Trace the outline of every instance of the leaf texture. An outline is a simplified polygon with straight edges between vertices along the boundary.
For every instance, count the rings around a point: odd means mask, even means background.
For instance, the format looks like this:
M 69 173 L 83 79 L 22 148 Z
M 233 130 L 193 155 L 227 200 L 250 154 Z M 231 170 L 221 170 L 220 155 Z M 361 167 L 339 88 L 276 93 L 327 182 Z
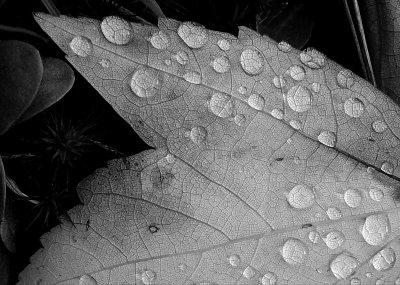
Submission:
M 107 168 L 99 170 L 80 184 L 78 191 L 83 204 L 69 211 L 76 227 L 65 223 L 42 237 L 43 248 L 32 257 L 31 264 L 20 275 L 20 284 L 165 284 L 347 284 L 351 281 L 367 284 L 399 282 L 400 229 L 399 204 L 394 198 L 399 190 L 399 108 L 387 97 L 368 83 L 314 50 L 298 51 L 283 43 L 277 43 L 241 26 L 238 38 L 206 29 L 194 23 L 160 19 L 158 27 L 145 26 L 109 17 L 100 22 L 94 19 L 59 17 L 37 14 L 35 19 L 67 55 L 67 59 L 99 92 L 148 144 L 156 148 L 131 157 L 128 161 L 112 160 Z

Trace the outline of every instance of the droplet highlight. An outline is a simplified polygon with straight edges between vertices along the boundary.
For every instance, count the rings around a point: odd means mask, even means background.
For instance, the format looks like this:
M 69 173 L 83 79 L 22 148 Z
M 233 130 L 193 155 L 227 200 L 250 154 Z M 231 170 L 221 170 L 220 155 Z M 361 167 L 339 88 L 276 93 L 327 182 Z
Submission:
M 377 202 L 383 201 L 381 200 L 384 198 L 384 194 L 382 190 L 377 188 L 373 188 L 369 190 L 369 195 L 371 199 Z
M 266 272 L 261 279 L 261 284 L 264 285 L 275 285 L 277 282 L 277 275 L 272 272 Z
M 372 259 L 372 264 L 375 269 L 379 271 L 387 271 L 391 269 L 394 265 L 396 261 L 396 254 L 394 250 L 390 247 L 388 247 L 383 249 L 375 255 Z
M 380 120 L 378 120 L 374 122 L 373 121 L 372 126 L 373 130 L 378 133 L 383 133 L 388 127 L 388 126 L 385 121 Z
M 392 163 L 387 161 L 385 162 L 383 162 L 381 166 L 381 170 L 386 173 L 390 175 L 392 175 L 394 171 L 394 167 Z
M 290 88 L 286 96 L 286 99 L 289 106 L 293 111 L 299 112 L 303 112 L 307 111 L 311 109 L 312 101 L 312 95 L 311 91 L 307 88 L 301 85 L 297 85 Z
M 275 118 L 281 120 L 283 119 L 284 115 L 283 111 L 280 109 L 274 109 L 269 113 Z
M 297 130 L 301 129 L 302 125 L 300 121 L 296 120 L 290 120 L 290 122 L 289 123 L 291 127 Z
M 281 88 L 287 85 L 286 84 L 286 83 L 283 77 L 281 76 L 275 76 L 273 79 L 273 83 L 276 88 Z
M 333 220 L 337 220 L 342 218 L 342 214 L 340 210 L 341 209 L 339 209 L 335 207 L 331 207 L 329 208 L 328 208 L 326 212 L 328 216 L 329 219 Z
M 291 45 L 288 43 L 284 41 L 282 41 L 278 43 L 278 49 L 281 51 L 286 53 L 291 51 L 293 49 Z
M 195 126 L 197 127 L 193 127 L 190 132 L 190 139 L 196 144 L 201 144 L 205 142 L 208 134 L 206 128 L 205 128 L 202 126 Z
M 312 91 L 316 93 L 319 93 L 320 91 L 321 85 L 320 83 L 314 82 L 313 84 L 312 82 L 311 89 Z
M 223 56 L 216 58 L 212 61 L 212 66 L 214 70 L 218 73 L 226 73 L 230 68 L 230 63 L 227 57 Z
M 315 196 L 313 191 L 310 186 L 304 185 L 295 185 L 290 191 L 287 195 L 287 200 L 290 205 L 294 208 L 299 209 L 304 209 L 309 207 L 313 205 L 315 201 Z
M 353 74 L 350 70 L 346 69 L 339 71 L 337 75 L 337 82 L 339 86 L 345 88 L 349 88 L 353 86 L 354 82 L 354 78 Z
M 156 278 L 156 273 L 152 270 L 144 270 L 142 274 L 142 282 L 146 285 L 148 285 L 153 284 Z
M 75 36 L 72 40 L 69 45 L 72 51 L 77 55 L 82 57 L 86 57 L 92 53 L 93 45 L 90 39 L 80 36 Z
M 306 245 L 301 241 L 297 239 L 290 239 L 285 242 L 285 243 L 282 249 L 282 256 L 285 261 L 290 264 L 295 265 L 302 264 L 305 260 L 307 256 L 308 252 Z
M 320 238 L 320 234 L 316 231 L 310 231 L 308 237 L 311 242 L 315 244 L 317 244 L 319 242 Z
M 358 278 L 352 278 L 350 281 L 350 285 L 361 285 L 361 280 Z
M 195 71 L 189 71 L 183 75 L 183 78 L 188 82 L 194 84 L 200 84 L 202 80 L 200 73 L 199 73 Z
M 220 49 L 224 51 L 228 51 L 230 49 L 231 45 L 229 41 L 225 39 L 222 39 L 218 40 L 217 44 Z
M 238 267 L 240 264 L 241 260 L 239 256 L 235 254 L 233 255 L 231 255 L 228 259 L 229 262 L 232 267 Z
M 358 265 L 358 260 L 353 257 L 345 253 L 343 253 L 339 255 L 330 263 L 330 268 L 332 272 L 337 279 L 345 279 L 349 277 L 354 272 Z
M 100 63 L 100 65 L 104 68 L 109 68 L 111 65 L 111 61 L 108 59 L 101 59 L 99 63 Z
M 210 110 L 217 116 L 222 118 L 226 118 L 231 116 L 233 112 L 234 106 L 233 102 L 230 96 L 226 94 L 217 92 L 212 95 L 209 106 L 210 106 Z
M 79 281 L 79 285 L 95 285 L 99 284 L 97 282 L 92 276 L 88 275 L 84 275 L 80 277 Z
M 307 48 L 306 50 L 300 53 L 300 60 L 302 63 L 310 68 L 315 69 L 321 68 L 321 67 L 325 66 L 326 62 L 326 57 L 324 54 L 313 48 Z
M 108 16 L 102 19 L 101 26 L 101 30 L 106 39 L 110 42 L 119 45 L 123 45 L 129 43 L 132 38 L 133 34 L 131 24 L 127 21 L 119 17 L 115 16 Z
M 306 73 L 305 74 L 305 69 L 302 67 L 297 65 L 293 65 L 288 69 L 288 73 L 293 80 L 299 81 L 304 80 Z
M 358 118 L 359 117 L 363 114 L 365 109 L 364 104 L 360 99 L 356 98 L 350 98 L 346 100 L 344 104 L 344 110 L 347 115 L 354 118 Z
M 248 49 L 243 50 L 240 57 L 240 63 L 243 69 L 247 74 L 252 75 L 256 75 L 260 74 L 263 70 L 264 66 L 264 60 L 262 55 L 258 50 L 250 48 L 246 48 Z
M 322 131 L 318 136 L 318 138 L 319 142 L 329 147 L 335 147 L 336 145 L 337 137 L 336 139 L 336 134 L 331 131 Z
M 390 231 L 389 222 L 387 216 L 383 214 L 378 214 L 376 215 L 372 215 L 367 217 L 363 226 L 361 230 L 361 234 L 366 242 L 371 245 L 379 245 L 383 243 L 388 235 Z
M 130 84 L 131 89 L 138 97 L 146 98 L 154 96 L 159 89 L 160 82 L 158 74 L 156 70 L 149 68 L 140 68 L 136 70 L 132 76 Z
M 248 268 L 247 266 L 243 272 L 243 276 L 247 279 L 252 279 L 256 274 L 256 272 L 254 268 L 250 266 L 248 266 Z
M 333 250 L 337 249 L 338 248 L 342 245 L 345 240 L 344 234 L 338 231 L 331 231 L 333 232 L 329 232 L 323 240 L 327 246 L 329 248 Z
M 251 94 L 248 99 L 247 102 L 249 106 L 257 110 L 261 110 L 264 108 L 265 100 L 261 95 L 257 94 Z
M 349 207 L 354 208 L 358 207 L 360 205 L 362 198 L 361 194 L 358 190 L 354 189 L 348 189 L 344 194 L 344 200 Z
M 201 25 L 197 23 L 191 22 L 184 22 L 179 26 L 178 30 L 178 34 L 179 36 L 186 44 L 188 46 L 195 49 L 203 47 L 206 43 L 208 38 L 208 34 L 207 31 L 204 26 Z
M 175 54 L 175 58 L 179 64 L 184 65 L 186 65 L 189 60 L 189 58 L 188 54 L 184 51 L 178 51 L 176 55 Z
M 244 86 L 240 86 L 238 89 L 238 91 L 240 94 L 245 95 L 247 92 L 247 88 Z
M 170 42 L 170 39 L 168 34 L 161 30 L 158 31 L 154 33 L 153 34 L 150 39 L 150 42 L 154 48 L 161 50 L 165 49 L 169 46 Z

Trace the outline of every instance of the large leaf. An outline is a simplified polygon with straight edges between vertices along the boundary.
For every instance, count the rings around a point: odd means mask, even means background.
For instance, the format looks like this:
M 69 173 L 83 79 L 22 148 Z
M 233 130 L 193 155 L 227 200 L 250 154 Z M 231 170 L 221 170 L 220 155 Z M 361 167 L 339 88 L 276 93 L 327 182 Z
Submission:
M 49 284 L 222 284 L 349 284 L 384 282 L 391 285 L 397 280 L 400 264 L 400 217 L 399 204 L 394 198 L 399 188 L 399 108 L 387 97 L 368 83 L 315 51 L 300 52 L 245 28 L 240 28 L 239 38 L 204 29 L 191 23 L 181 23 L 168 19 L 159 20 L 159 28 L 124 22 L 115 18 L 106 18 L 103 23 L 90 19 L 59 18 L 38 14 L 36 19 L 42 27 L 67 54 L 67 59 L 132 126 L 148 144 L 156 148 L 131 157 L 128 161 L 119 160 L 111 162 L 108 168 L 99 170 L 80 184 L 78 191 L 84 205 L 75 207 L 70 213 L 76 228 L 66 222 L 42 237 L 43 248 L 32 257 L 31 264 L 20 275 L 20 284 L 42 283 Z M 107 32 L 126 29 L 124 33 L 110 33 L 105 37 L 100 26 Z

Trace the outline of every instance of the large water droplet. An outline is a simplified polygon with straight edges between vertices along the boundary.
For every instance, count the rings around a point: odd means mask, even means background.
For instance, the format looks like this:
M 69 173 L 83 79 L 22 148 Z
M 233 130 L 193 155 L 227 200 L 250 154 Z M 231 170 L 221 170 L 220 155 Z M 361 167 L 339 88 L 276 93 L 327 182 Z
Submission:
M 189 60 L 189 58 L 188 54 L 184 51 L 178 51 L 175 56 L 175 58 L 179 64 L 186 65 Z
M 364 110 L 365 109 L 364 104 L 360 99 L 356 98 L 350 98 L 346 100 L 344 104 L 344 110 L 345 112 L 348 116 L 356 118 L 361 116 L 363 114 Z
M 250 48 L 246 48 L 248 49 L 243 50 L 240 57 L 240 63 L 243 69 L 247 74 L 252 75 L 256 75 L 260 74 L 263 70 L 264 64 L 264 60 L 262 55 L 258 50 Z
M 273 109 L 270 113 L 273 117 L 280 120 L 283 119 L 284 115 L 283 111 L 280 109 Z
M 170 38 L 168 34 L 161 30 L 158 31 L 154 33 L 153 34 L 150 39 L 150 42 L 154 48 L 162 50 L 168 47 L 170 43 Z
M 384 194 L 382 190 L 377 188 L 371 188 L 369 192 L 370 198 L 375 201 L 378 202 L 379 202 L 384 198 Z
M 84 57 L 85 57 L 91 54 L 92 53 L 93 45 L 90 39 L 80 36 L 75 36 L 69 44 L 72 51 L 79 56 Z
M 201 75 L 201 74 L 195 71 L 189 71 L 184 74 L 183 77 L 187 82 L 194 84 L 200 84 L 202 80 Z
M 262 110 L 264 108 L 265 100 L 261 95 L 257 94 L 251 94 L 248 99 L 247 101 L 250 107 L 251 107 L 257 110 Z
M 375 255 L 372 259 L 372 264 L 375 269 L 379 271 L 386 271 L 392 269 L 396 261 L 396 255 L 395 251 L 390 247 L 388 247 L 383 249 Z
M 245 124 L 246 120 L 246 119 L 245 115 L 241 114 L 237 114 L 236 116 L 235 114 L 234 121 L 238 126 L 241 126 Z
M 288 263 L 293 265 L 302 264 L 305 260 L 307 256 L 308 252 L 306 245 L 301 241 L 297 239 L 288 239 L 285 243 L 282 250 L 282 256 L 284 260 Z
M 79 285 L 95 285 L 99 284 L 97 282 L 92 276 L 88 275 L 84 275 L 80 277 L 79 281 Z
M 235 254 L 233 255 L 232 255 L 228 258 L 229 262 L 232 267 L 238 267 L 240 264 L 241 260 L 239 256 Z
M 305 69 L 303 67 L 296 65 L 294 65 L 290 67 L 287 72 L 294 80 L 299 81 L 303 80 L 305 78 L 306 72 L 305 74 Z
M 300 121 L 296 120 L 289 120 L 291 121 L 289 123 L 291 127 L 297 130 L 301 129 L 301 125 L 302 126 Z
M 338 85 L 344 88 L 350 88 L 354 83 L 354 78 L 353 74 L 350 70 L 344 69 L 345 70 L 341 70 L 337 75 L 337 81 Z
M 390 230 L 389 226 L 389 222 L 387 216 L 384 214 L 378 214 L 376 215 L 372 215 L 367 217 L 365 222 L 361 230 L 361 233 L 364 239 L 368 244 L 373 245 L 378 245 L 382 244 L 385 240 Z
M 133 35 L 132 30 L 131 24 L 127 21 L 119 17 L 115 16 L 108 16 L 102 19 L 101 28 L 102 32 L 106 39 L 112 43 L 119 45 L 123 45 L 129 43 Z
M 220 56 L 222 57 L 215 58 L 212 62 L 212 66 L 214 70 L 218 73 L 224 73 L 230 70 L 230 64 L 228 58 L 224 56 Z
M 276 88 L 281 88 L 285 86 L 286 86 L 286 84 L 285 79 L 281 76 L 275 76 L 273 79 L 273 83 Z
M 154 95 L 157 91 L 159 87 L 160 83 L 159 77 L 157 71 L 153 69 L 143 67 L 145 68 L 140 68 L 136 70 L 132 76 L 130 84 L 131 89 L 137 96 L 145 98 L 146 97 L 150 97 Z
M 324 241 L 328 248 L 332 249 L 332 250 L 336 249 L 342 245 L 345 240 L 344 234 L 338 231 L 332 231 L 327 234 L 325 238 L 323 238 Z
M 331 207 L 329 208 L 328 208 L 326 212 L 328 216 L 329 219 L 333 220 L 337 220 L 342 218 L 342 214 L 340 210 L 341 209 L 339 209 L 335 207 Z
M 243 272 L 243 276 L 247 279 L 252 279 L 256 274 L 256 272 L 254 268 L 250 266 L 248 266 L 248 268 L 247 266 Z
M 331 131 L 322 131 L 318 136 L 318 140 L 323 144 L 329 147 L 334 147 L 336 146 L 336 142 L 337 138 L 336 139 L 336 134 Z
M 272 272 L 267 272 L 261 279 L 261 281 L 262 285 L 275 285 L 277 282 L 277 278 L 276 274 L 275 274 Z
M 361 285 L 361 280 L 358 278 L 352 278 L 350 281 L 350 285 Z
M 233 112 L 234 106 L 233 102 L 230 96 L 226 94 L 217 92 L 212 95 L 210 102 L 210 109 L 213 113 L 219 117 L 224 118 L 230 117 L 231 116 Z
M 208 135 L 206 128 L 205 128 L 202 126 L 197 126 L 192 128 L 190 133 L 190 137 L 193 142 L 197 144 L 201 144 L 205 142 L 206 141 L 207 133 Z
M 315 69 L 320 68 L 324 66 L 326 62 L 326 58 L 324 54 L 313 48 L 307 48 L 306 50 L 300 53 L 300 61 L 307 66 Z
M 230 49 L 231 45 L 229 41 L 225 39 L 221 39 L 217 41 L 219 42 L 217 43 L 220 49 L 224 51 L 228 51 Z
M 284 41 L 282 41 L 278 43 L 278 49 L 281 51 L 286 53 L 291 51 L 292 50 L 292 46 L 288 43 Z
M 317 244 L 319 241 L 320 240 L 320 236 L 318 232 L 316 231 L 310 231 L 308 237 L 311 242 L 315 244 Z
M 290 191 L 287 195 L 287 200 L 290 205 L 295 208 L 300 209 L 304 209 L 309 207 L 312 206 L 315 201 L 315 198 L 313 190 L 309 186 L 305 185 L 295 185 Z
M 361 194 L 358 190 L 354 189 L 348 189 L 344 194 L 344 200 L 349 207 L 354 208 L 358 207 L 360 205 L 362 198 Z
M 394 167 L 392 163 L 387 161 L 385 162 L 383 162 L 381 166 L 381 170 L 386 173 L 392 175 L 394 170 Z
M 353 257 L 345 253 L 343 253 L 339 255 L 330 263 L 330 268 L 332 272 L 337 279 L 345 279 L 349 277 L 355 270 L 358 265 L 358 261 Z
M 381 120 L 376 120 L 378 121 L 373 122 L 372 127 L 375 132 L 380 133 L 384 132 L 388 127 L 388 126 L 385 122 Z
M 179 36 L 186 44 L 187 45 L 192 48 L 200 48 L 204 46 L 207 41 L 208 37 L 207 31 L 204 26 L 201 25 L 197 23 L 191 22 L 184 22 L 179 26 L 178 30 L 178 34 Z
M 287 94 L 286 99 L 290 108 L 295 111 L 298 112 L 303 112 L 307 111 L 311 108 L 312 102 L 312 95 L 311 91 L 307 88 L 301 85 L 297 85 L 290 88 Z
M 156 274 L 153 270 L 147 269 L 149 270 L 144 270 L 142 273 L 142 282 L 146 285 L 148 285 L 153 284 L 156 278 Z

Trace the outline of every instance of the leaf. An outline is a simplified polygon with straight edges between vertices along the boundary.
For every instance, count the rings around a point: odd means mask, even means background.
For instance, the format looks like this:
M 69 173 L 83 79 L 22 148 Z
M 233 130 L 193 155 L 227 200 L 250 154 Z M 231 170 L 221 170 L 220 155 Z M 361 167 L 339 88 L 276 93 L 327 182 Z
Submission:
M 42 237 L 43 247 L 31 258 L 31 264 L 20 275 L 20 284 L 40 282 L 47 284 L 257 284 L 344 284 L 384 282 L 390 284 L 397 282 L 400 263 L 399 224 L 399 203 L 392 198 L 399 189 L 398 153 L 399 109 L 389 98 L 362 79 L 313 50 L 300 52 L 283 43 L 279 44 L 248 29 L 240 28 L 239 38 L 205 29 L 192 23 L 161 19 L 157 28 L 112 19 L 128 32 L 117 38 L 103 35 L 100 22 L 92 19 L 57 18 L 38 13 L 35 18 L 41 26 L 66 53 L 69 61 L 132 126 L 148 144 L 156 148 L 131 157 L 128 164 L 122 160 L 111 161 L 107 169 L 100 169 L 79 185 L 78 192 L 82 203 L 69 212 L 76 229 L 66 222 Z M 70 48 L 69 42 L 79 42 L 81 49 Z
M 166 17 L 162 10 L 158 4 L 156 0 L 140 0 L 143 4 L 151 10 L 156 16 L 161 17 Z

